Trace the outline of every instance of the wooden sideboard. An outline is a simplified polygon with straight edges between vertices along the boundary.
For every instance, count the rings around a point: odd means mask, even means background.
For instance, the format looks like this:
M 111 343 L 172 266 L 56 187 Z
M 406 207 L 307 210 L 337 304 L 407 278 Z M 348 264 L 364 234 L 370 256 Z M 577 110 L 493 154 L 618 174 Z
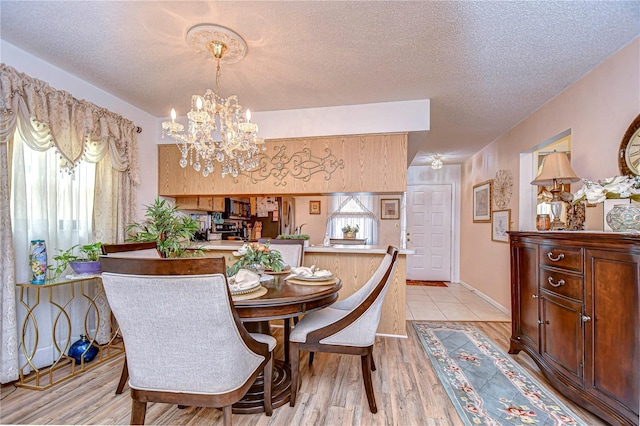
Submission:
M 640 266 L 640 235 L 596 232 L 510 232 L 512 311 L 512 333 L 509 353 L 514 354 L 524 351 L 533 358 L 552 385 L 570 399 L 613 424 L 638 425 L 640 393 L 640 295 L 639 288 Z

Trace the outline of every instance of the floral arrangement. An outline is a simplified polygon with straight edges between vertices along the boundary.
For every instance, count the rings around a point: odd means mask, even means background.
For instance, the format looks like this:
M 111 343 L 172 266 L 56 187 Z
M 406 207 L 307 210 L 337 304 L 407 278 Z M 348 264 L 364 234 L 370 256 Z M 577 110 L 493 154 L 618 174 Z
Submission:
M 270 270 L 280 273 L 284 264 L 280 252 L 276 250 L 271 250 L 269 243 L 264 244 L 257 242 L 243 244 L 238 250 L 233 252 L 233 256 L 240 257 L 234 264 L 227 268 L 227 276 L 234 276 L 241 269 L 251 269 L 251 265 L 259 264 Z
M 359 225 L 352 226 L 348 224 L 341 229 L 343 233 L 351 233 L 355 234 L 359 232 Z
M 583 179 L 583 186 L 580 190 L 573 194 L 573 204 L 586 200 L 589 203 L 600 203 L 607 199 L 624 199 L 629 198 L 635 201 L 640 201 L 640 176 L 631 177 L 627 176 L 617 176 L 608 178 L 596 182 Z

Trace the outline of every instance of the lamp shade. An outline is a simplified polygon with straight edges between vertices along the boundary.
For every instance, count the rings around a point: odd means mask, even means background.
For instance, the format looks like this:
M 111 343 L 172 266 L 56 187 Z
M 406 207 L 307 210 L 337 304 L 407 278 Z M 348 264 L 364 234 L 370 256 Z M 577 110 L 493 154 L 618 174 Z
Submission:
M 555 180 L 558 184 L 575 182 L 580 180 L 571 167 L 569 160 L 565 152 L 559 152 L 555 151 L 547 155 L 544 159 L 536 177 L 531 183 L 532 185 L 545 186 L 553 185 Z

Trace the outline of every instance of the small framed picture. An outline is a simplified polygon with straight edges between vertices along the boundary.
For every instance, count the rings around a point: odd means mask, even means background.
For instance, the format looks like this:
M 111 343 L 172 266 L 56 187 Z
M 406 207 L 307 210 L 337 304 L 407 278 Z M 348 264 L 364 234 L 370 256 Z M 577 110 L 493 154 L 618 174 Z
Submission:
M 492 217 L 491 221 L 492 225 L 492 240 L 495 241 L 507 243 L 509 242 L 509 238 L 508 233 L 510 225 L 510 209 L 505 210 L 497 210 L 492 212 Z
M 491 209 L 492 201 L 491 197 L 492 189 L 492 180 L 489 180 L 476 185 L 473 188 L 473 222 L 491 222 Z
M 386 220 L 395 220 L 399 219 L 399 199 L 381 199 L 381 219 Z
M 310 201 L 309 204 L 309 214 L 321 214 L 321 201 Z

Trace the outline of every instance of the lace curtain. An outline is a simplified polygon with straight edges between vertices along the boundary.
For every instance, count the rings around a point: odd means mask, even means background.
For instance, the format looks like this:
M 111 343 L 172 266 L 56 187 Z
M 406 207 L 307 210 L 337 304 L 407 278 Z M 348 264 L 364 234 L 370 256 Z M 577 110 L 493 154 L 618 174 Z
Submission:
M 0 64 L 0 176 L 0 221 L 2 225 L 0 245 L 3 251 L 0 256 L 0 297 L 2 301 L 2 331 L 0 353 L 0 382 L 5 383 L 18 378 L 17 326 L 15 296 L 16 266 L 15 236 L 20 235 L 22 239 L 26 238 L 26 230 L 11 223 L 10 200 L 11 163 L 9 149 L 15 133 L 19 133 L 21 141 L 32 150 L 43 151 L 54 149 L 63 169 L 74 170 L 80 161 L 96 163 L 96 178 L 93 210 L 94 214 L 93 241 L 124 242 L 124 224 L 131 222 L 135 215 L 135 189 L 139 182 L 139 173 L 136 134 L 136 126 L 129 120 L 86 101 L 73 98 L 69 93 L 56 90 L 43 81 L 29 77 L 4 64 Z
M 378 228 L 379 222 L 378 218 L 373 212 L 374 208 L 375 196 L 371 195 L 349 195 L 347 196 L 336 196 L 332 197 L 331 213 L 327 219 L 327 231 L 331 238 L 343 238 L 342 228 L 346 225 L 354 226 L 358 226 L 360 230 L 356 237 L 360 239 L 366 238 L 368 244 L 377 244 L 378 238 Z

